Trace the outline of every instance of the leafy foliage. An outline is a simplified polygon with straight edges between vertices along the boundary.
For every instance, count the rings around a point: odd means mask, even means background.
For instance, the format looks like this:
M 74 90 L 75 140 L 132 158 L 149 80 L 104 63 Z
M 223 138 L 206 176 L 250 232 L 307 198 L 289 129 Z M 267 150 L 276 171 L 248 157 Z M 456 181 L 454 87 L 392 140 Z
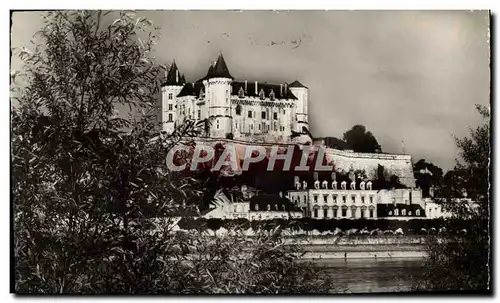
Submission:
M 183 140 L 204 131 L 202 126 L 188 120 L 168 136 L 157 135 L 154 108 L 162 67 L 156 65 L 150 55 L 159 31 L 148 20 L 130 13 L 120 13 L 113 22 L 111 14 L 94 11 L 70 12 L 47 12 L 39 37 L 43 44 L 32 51 L 21 49 L 20 56 L 25 60 L 28 84 L 24 89 L 13 87 L 13 96 L 20 105 L 11 111 L 11 134 L 12 194 L 14 229 L 15 291 L 21 293 L 217 293 L 225 292 L 246 293 L 327 292 L 328 286 L 316 274 L 319 269 L 312 265 L 295 263 L 296 255 L 292 248 L 277 245 L 279 240 L 276 236 L 260 237 L 249 242 L 242 238 L 213 239 L 200 236 L 186 237 L 173 232 L 173 214 L 190 207 L 195 210 L 201 202 L 204 191 L 204 180 L 183 172 L 172 172 L 165 168 L 165 156 L 173 146 L 190 143 Z M 127 106 L 134 114 L 127 118 L 121 117 L 114 111 L 117 106 Z M 240 258 L 245 247 L 252 257 Z
M 362 125 L 354 125 L 352 128 L 343 134 L 343 139 L 347 144 L 354 152 L 369 153 L 379 153 L 382 151 L 381 148 L 373 134 L 369 131 L 366 131 L 366 127 Z
M 416 184 L 422 189 L 422 197 L 430 197 L 430 188 L 432 187 L 436 188 L 440 188 L 442 184 L 443 180 L 443 173 L 442 169 L 431 163 L 426 161 L 425 159 L 421 159 L 415 163 L 413 167 L 414 175 L 416 180 Z
M 428 246 L 428 257 L 426 261 L 427 270 L 424 281 L 418 281 L 417 290 L 465 290 L 482 291 L 491 290 L 490 286 L 491 260 L 489 227 L 490 223 L 489 208 L 490 203 L 489 180 L 489 159 L 490 151 L 489 110 L 480 106 L 476 106 L 477 110 L 485 119 L 485 123 L 474 130 L 471 129 L 470 138 L 456 139 L 457 145 L 460 151 L 461 161 L 457 161 L 457 166 L 453 172 L 445 174 L 445 198 L 444 207 L 455 215 L 455 219 L 471 218 L 477 222 L 470 227 L 471 231 L 464 236 L 450 235 L 429 241 Z M 475 211 L 469 207 L 467 203 L 457 202 L 454 198 L 462 189 L 479 204 L 479 211 Z

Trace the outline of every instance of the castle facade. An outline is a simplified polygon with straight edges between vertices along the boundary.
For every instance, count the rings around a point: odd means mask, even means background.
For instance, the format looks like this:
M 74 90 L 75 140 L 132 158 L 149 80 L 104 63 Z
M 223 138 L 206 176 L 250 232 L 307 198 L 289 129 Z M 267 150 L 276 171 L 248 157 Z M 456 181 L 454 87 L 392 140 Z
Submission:
M 206 137 L 217 138 L 225 138 L 256 142 L 264 142 L 289 143 L 292 132 L 301 133 L 307 132 L 308 127 L 308 88 L 297 81 L 291 83 L 273 84 L 256 81 L 236 81 L 231 74 L 221 53 L 216 62 L 209 67 L 206 76 L 194 82 L 186 82 L 174 61 L 166 76 L 166 80 L 162 85 L 162 120 L 163 130 L 167 133 L 172 133 L 177 125 L 181 124 L 186 119 L 198 121 L 204 120 L 209 121 Z

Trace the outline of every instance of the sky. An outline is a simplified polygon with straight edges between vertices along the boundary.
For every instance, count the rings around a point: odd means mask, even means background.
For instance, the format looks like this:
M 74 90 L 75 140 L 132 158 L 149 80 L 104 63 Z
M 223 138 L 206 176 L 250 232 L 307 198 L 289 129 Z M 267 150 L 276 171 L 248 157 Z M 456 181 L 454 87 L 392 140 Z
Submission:
M 187 81 L 195 81 L 205 75 L 209 65 L 222 52 L 232 76 L 239 80 L 279 83 L 291 82 L 298 80 L 309 88 L 309 116 L 310 130 L 315 137 L 328 136 L 342 138 L 343 133 L 356 124 L 362 124 L 375 135 L 384 152 L 411 154 L 415 162 L 423 158 L 447 170 L 453 168 L 458 151 L 452 136 L 467 137 L 469 126 L 475 128 L 483 121 L 475 109 L 474 104 L 488 105 L 490 100 L 489 42 L 488 36 L 489 18 L 488 11 L 141 11 L 140 15 L 148 18 L 161 28 L 161 35 L 154 54 L 157 63 L 168 64 L 174 60 Z M 28 46 L 34 34 L 42 25 L 39 12 L 19 12 L 12 15 L 11 47 Z M 19 69 L 22 65 L 20 59 L 14 56 L 11 62 L 11 69 Z

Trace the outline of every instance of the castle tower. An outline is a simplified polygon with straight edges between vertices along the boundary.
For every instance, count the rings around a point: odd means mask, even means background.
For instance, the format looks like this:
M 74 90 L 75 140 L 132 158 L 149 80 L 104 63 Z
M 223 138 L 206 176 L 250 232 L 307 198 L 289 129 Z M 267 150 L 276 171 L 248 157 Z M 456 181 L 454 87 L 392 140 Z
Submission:
M 214 66 L 209 71 L 206 78 L 203 82 L 206 88 L 206 93 L 208 101 L 208 116 L 211 121 L 209 136 L 215 138 L 225 138 L 232 133 L 231 98 L 231 93 L 233 77 L 230 74 L 222 54 L 220 54 Z
M 303 127 L 309 129 L 308 118 L 308 88 L 302 84 L 298 81 L 295 81 L 289 85 L 290 90 L 297 98 L 296 102 L 295 115 L 297 117 L 292 117 L 293 121 L 296 118 L 296 122 L 294 122 L 294 131 L 303 133 Z
M 162 106 L 161 110 L 162 118 L 162 130 L 168 133 L 172 133 L 175 128 L 175 122 L 177 118 L 176 108 L 177 102 L 177 96 L 181 90 L 185 83 L 184 76 L 180 74 L 179 70 L 174 60 L 169 70 L 166 74 L 166 78 L 165 82 L 161 85 L 162 95 Z

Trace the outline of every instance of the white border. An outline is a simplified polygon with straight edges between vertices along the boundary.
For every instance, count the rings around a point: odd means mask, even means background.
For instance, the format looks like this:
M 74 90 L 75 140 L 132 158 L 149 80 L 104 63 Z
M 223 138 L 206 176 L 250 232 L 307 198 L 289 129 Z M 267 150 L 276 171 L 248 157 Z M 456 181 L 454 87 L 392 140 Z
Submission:
M 339 9 L 343 10 L 368 9 L 395 9 L 399 10 L 408 9 L 492 9 L 493 13 L 500 11 L 498 8 L 500 1 L 486 1 L 482 0 L 470 1 L 459 0 L 451 1 L 440 0 L 424 1 L 369 1 L 324 1 L 279 1 L 249 0 L 238 2 L 232 0 L 214 1 L 155 1 L 147 0 L 137 1 L 125 0 L 115 1 L 89 0 L 84 2 L 74 1 L 18 1 L 13 2 L 5 1 L 0 4 L 7 7 L 0 16 L 4 24 L 0 37 L 4 44 L 1 60 L 4 72 L 0 74 L 3 94 L 6 98 L 1 108 L 1 127 L 0 127 L 2 142 L 0 150 L 2 160 L 0 169 L 1 179 L 1 192 L 4 206 L 1 215 L 2 228 L 0 228 L 2 237 L 2 259 L 1 292 L 2 302 L 14 300 L 14 296 L 9 294 L 10 289 L 10 208 L 10 179 L 9 162 L 10 150 L 9 113 L 10 107 L 8 99 L 9 91 L 9 80 L 7 72 L 10 54 L 6 45 L 10 45 L 9 9 L 79 9 L 83 8 L 92 9 L 176 9 L 180 10 L 191 9 L 258 9 L 262 10 L 277 9 Z M 496 267 L 498 263 L 498 222 L 496 222 L 493 240 L 496 244 L 496 253 L 494 258 Z M 202 300 L 206 302 L 215 302 L 225 298 L 221 297 L 203 298 L 184 298 L 184 300 Z M 345 300 L 345 297 L 316 297 L 315 300 Z M 287 297 L 278 299 L 283 301 L 296 300 L 309 300 L 309 298 L 299 297 Z M 359 297 L 353 301 L 362 301 L 380 299 L 380 297 Z M 106 301 L 121 302 L 124 297 L 114 298 L 108 297 Z M 461 300 L 460 296 L 455 298 L 439 298 L 440 301 Z M 498 291 L 499 277 L 496 276 L 494 288 Z M 82 299 L 77 297 L 63 297 L 64 301 L 69 300 Z M 500 171 L 498 160 L 495 164 L 495 172 Z M 494 31 L 494 40 L 498 42 L 498 31 Z M 397 300 L 408 299 L 397 296 L 389 299 Z M 499 180 L 495 177 L 495 187 L 499 188 Z M 169 298 L 147 298 L 155 300 L 164 300 Z M 424 298 L 428 301 L 438 300 L 438 298 Z M 494 192 L 494 201 L 498 201 L 496 192 Z M 498 86 L 498 78 L 492 85 Z M 495 142 L 498 139 L 495 126 Z M 471 297 L 463 297 L 464 300 L 471 300 Z M 53 300 L 48 297 L 41 300 Z M 91 296 L 83 300 L 92 300 Z M 240 298 L 245 301 L 251 298 Z M 15 8 L 8 8 L 9 4 Z M 232 300 L 236 298 L 232 297 L 227 299 Z M 256 299 L 265 299 L 261 296 Z

